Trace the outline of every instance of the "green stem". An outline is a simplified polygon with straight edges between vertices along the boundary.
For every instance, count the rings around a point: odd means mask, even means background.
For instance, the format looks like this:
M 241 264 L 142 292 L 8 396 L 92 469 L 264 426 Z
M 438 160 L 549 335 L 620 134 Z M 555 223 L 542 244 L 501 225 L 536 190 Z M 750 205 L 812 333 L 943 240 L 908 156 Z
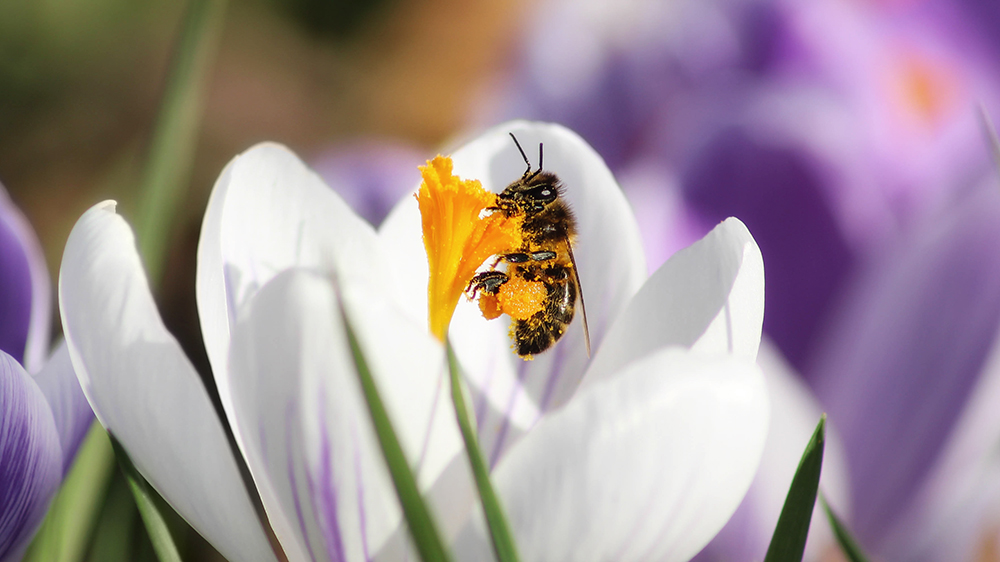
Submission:
M 27 562 L 78 562 L 84 559 L 90 538 L 97 520 L 97 516 L 103 505 L 106 492 L 111 479 L 114 462 L 114 454 L 106 432 L 95 420 L 79 449 L 75 460 L 51 506 L 43 524 L 33 541 L 23 560 Z
M 451 557 L 441 538 L 434 520 L 420 492 L 415 478 L 410 468 L 356 337 L 344 312 L 343 319 L 361 387 L 378 440 L 385 459 L 406 519 L 411 536 L 416 546 L 421 559 L 425 562 L 438 561 L 450 561 Z
M 161 562 L 181 562 L 181 558 L 166 521 L 155 502 L 153 495 L 148 484 L 133 465 L 127 454 L 117 441 L 112 436 L 112 442 L 120 468 L 126 479 L 131 490 L 157 556 Z
M 515 543 L 502 507 L 490 481 L 488 469 L 478 445 L 476 434 L 473 429 L 469 412 L 465 402 L 460 375 L 460 368 L 452 347 L 448 341 L 447 348 L 452 397 L 458 422 L 477 487 L 490 533 L 493 547 L 498 562 L 515 562 L 519 560 Z
M 196 147 L 196 137 L 202 111 L 202 101 L 207 76 L 221 32 L 226 0 L 192 0 L 186 12 L 179 41 L 172 60 L 161 105 L 151 139 L 140 185 L 136 227 L 140 250 L 145 262 L 151 284 L 155 286 L 161 281 L 170 229 L 189 178 Z

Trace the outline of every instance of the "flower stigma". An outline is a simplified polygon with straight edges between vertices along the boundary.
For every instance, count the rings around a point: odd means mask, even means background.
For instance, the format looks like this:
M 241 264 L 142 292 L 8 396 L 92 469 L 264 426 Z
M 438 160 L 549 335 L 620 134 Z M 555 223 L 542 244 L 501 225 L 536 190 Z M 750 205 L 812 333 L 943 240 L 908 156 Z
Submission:
M 479 180 L 463 180 L 452 173 L 453 165 L 451 158 L 439 155 L 420 168 L 422 183 L 416 196 L 422 219 L 423 238 L 429 266 L 428 301 L 429 311 L 429 328 L 434 335 L 443 341 L 458 301 L 479 267 L 491 256 L 507 253 L 522 246 L 522 216 L 507 217 L 502 212 L 491 212 L 496 206 L 497 195 L 483 188 Z M 531 301 L 531 297 L 519 295 L 518 284 L 507 290 L 508 297 L 494 297 L 495 302 L 485 308 L 481 303 L 484 317 L 489 306 L 498 311 L 493 317 L 523 308 Z

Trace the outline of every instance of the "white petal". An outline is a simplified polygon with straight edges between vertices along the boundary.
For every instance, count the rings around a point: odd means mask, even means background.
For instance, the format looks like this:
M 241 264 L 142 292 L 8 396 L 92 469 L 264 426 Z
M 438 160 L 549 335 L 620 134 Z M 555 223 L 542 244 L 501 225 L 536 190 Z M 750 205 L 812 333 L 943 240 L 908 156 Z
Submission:
M 465 511 L 472 507 L 473 489 L 463 443 L 458 429 L 452 401 L 443 346 L 428 332 L 425 325 L 413 323 L 379 287 L 347 281 L 340 284 L 344 307 L 377 382 L 403 448 L 415 471 L 421 488 L 427 490 L 436 484 L 440 487 L 431 498 L 440 498 L 438 522 L 445 534 L 456 532 L 465 519 Z
M 294 559 L 363 560 L 380 548 L 398 525 L 401 513 L 363 400 L 334 288 L 325 278 L 290 269 L 263 287 L 235 326 L 231 358 L 231 370 L 242 382 L 233 388 L 234 411 L 243 426 L 248 460 L 269 512 L 282 513 L 285 518 L 273 522 L 281 544 L 296 544 L 288 553 Z
M 226 557 L 232 560 L 270 560 L 274 558 L 248 496 L 220 422 L 198 376 L 173 336 L 164 328 L 152 298 L 136 249 L 133 234 L 123 219 L 114 213 L 114 202 L 104 202 L 85 212 L 69 236 L 62 263 L 59 286 L 62 320 L 72 360 L 83 390 L 100 421 L 128 452 L 136 467 L 178 512 Z
M 508 134 L 513 132 L 534 166 L 538 166 L 538 145 L 544 143 L 544 169 L 556 173 L 565 186 L 565 196 L 576 216 L 579 232 L 575 253 L 587 308 L 591 339 L 596 350 L 609 325 L 645 279 L 645 263 L 635 219 L 622 192 L 601 158 L 576 134 L 558 125 L 517 121 L 497 126 L 453 153 L 456 176 L 481 180 L 485 188 L 498 193 L 525 172 L 524 160 Z M 512 354 L 505 321 L 485 322 L 476 305 L 462 300 L 456 310 L 450 333 L 457 354 L 471 382 L 484 452 L 495 462 L 505 447 L 537 420 L 541 412 L 564 403 L 577 386 L 587 364 L 579 306 L 573 323 L 558 345 L 527 363 Z M 426 322 L 427 261 L 421 238 L 419 211 L 413 198 L 405 198 L 385 221 L 380 233 L 397 272 L 393 277 L 403 282 L 399 290 L 411 307 L 411 315 Z
M 297 266 L 337 270 L 339 275 L 358 275 L 370 279 L 382 276 L 374 231 L 288 149 L 277 144 L 265 143 L 253 147 L 230 162 L 215 185 L 205 217 L 198 252 L 197 297 L 204 338 L 223 406 L 228 416 L 232 417 L 231 388 L 235 383 L 228 374 L 229 333 L 239 311 L 258 290 L 279 272 Z M 243 436 L 238 432 L 236 437 L 242 448 Z
M 763 261 L 758 247 L 747 229 L 738 219 L 730 218 L 721 223 L 699 242 L 673 255 L 643 286 L 616 321 L 590 366 L 585 385 L 610 377 L 623 366 L 662 347 L 680 345 L 708 354 L 717 353 L 730 354 L 748 361 L 755 360 L 760 340 L 763 316 L 764 294 Z
M 565 408 L 549 415 L 507 453 L 494 472 L 494 479 L 524 560 L 639 560 L 684 561 L 694 555 L 717 533 L 736 508 L 751 482 L 762 452 L 767 430 L 768 410 L 766 390 L 762 374 L 754 365 L 726 356 L 706 358 L 669 348 L 630 365 L 620 376 L 582 390 Z M 470 541 L 467 534 L 459 545 L 464 559 L 474 559 L 465 548 L 486 542 L 480 530 L 479 542 Z
M 722 560 L 739 559 L 763 560 L 793 477 L 805 448 L 822 414 L 822 408 L 802 381 L 776 348 L 765 338 L 761 346 L 758 362 L 765 375 L 771 407 L 771 422 L 761 463 L 750 489 L 736 513 L 705 550 L 711 553 L 706 558 Z M 828 419 L 820 487 L 823 494 L 837 513 L 844 517 L 850 513 L 846 462 L 841 444 L 832 423 Z M 809 531 L 804 560 L 819 561 L 832 549 L 838 548 L 826 517 L 817 501 Z

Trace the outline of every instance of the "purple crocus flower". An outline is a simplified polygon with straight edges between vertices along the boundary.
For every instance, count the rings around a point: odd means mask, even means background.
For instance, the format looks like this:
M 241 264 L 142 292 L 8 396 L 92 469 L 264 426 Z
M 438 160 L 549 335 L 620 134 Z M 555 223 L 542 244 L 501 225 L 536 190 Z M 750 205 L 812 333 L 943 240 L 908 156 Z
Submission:
M 0 186 L 0 562 L 18 560 L 43 519 L 49 504 L 70 464 L 92 418 L 92 414 L 73 371 L 66 346 L 62 345 L 40 371 L 49 342 L 51 289 L 39 245 L 25 219 Z

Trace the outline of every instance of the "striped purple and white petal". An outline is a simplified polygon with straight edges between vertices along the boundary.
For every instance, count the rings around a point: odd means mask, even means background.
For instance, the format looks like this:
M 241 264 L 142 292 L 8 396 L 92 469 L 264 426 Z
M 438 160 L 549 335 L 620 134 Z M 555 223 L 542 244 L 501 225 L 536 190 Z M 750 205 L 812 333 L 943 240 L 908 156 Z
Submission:
M 235 383 L 228 372 L 230 332 L 239 312 L 262 286 L 279 273 L 293 267 L 315 268 L 370 279 L 386 277 L 373 228 L 351 210 L 337 194 L 286 147 L 264 142 L 235 157 L 224 169 L 213 190 L 204 220 L 199 244 L 196 289 L 202 332 L 221 400 L 239 443 L 243 441 L 242 430 L 232 417 L 232 388 Z
M 375 379 L 405 453 L 412 459 L 419 486 L 429 489 L 444 467 L 426 466 L 435 459 L 459 458 L 460 441 L 447 393 L 443 347 L 420 325 L 413 324 L 392 307 L 379 288 L 350 282 L 339 283 L 320 273 L 300 269 L 283 272 L 262 288 L 235 325 L 230 367 L 242 383 L 234 389 L 234 411 L 240 420 L 255 420 L 256 426 L 246 433 L 247 459 L 267 491 L 263 501 L 275 503 L 286 518 L 281 544 L 295 543 L 298 552 L 286 549 L 292 559 L 335 560 L 370 560 L 376 556 L 402 559 L 406 545 L 401 510 L 364 402 L 344 319 L 349 323 Z M 468 469 L 464 478 L 447 482 L 449 488 L 466 488 L 465 501 L 431 503 L 443 531 L 454 535 L 472 505 Z M 421 396 L 430 396 L 441 404 L 436 418 L 426 417 Z M 411 450 L 420 441 L 413 434 L 421 434 L 425 450 Z M 433 449 L 450 451 L 443 457 Z
M 525 560 L 640 560 L 685 561 L 694 555 L 721 529 L 743 498 L 757 469 L 767 433 L 769 411 L 764 376 L 754 364 L 729 355 L 708 355 L 679 348 L 665 348 L 627 366 L 616 376 L 583 388 L 565 407 L 544 417 L 527 436 L 516 443 L 494 470 L 494 481 Z M 456 544 L 459 560 L 489 560 L 489 541 L 476 516 Z
M 19 560 L 30 540 L 41 523 L 61 480 L 63 460 L 56 423 L 45 397 L 33 379 L 16 360 L 5 352 L 0 351 L 0 562 L 14 562 Z
M 170 504 L 223 555 L 232 560 L 275 560 L 253 507 L 223 429 L 200 378 L 172 335 L 166 330 L 156 308 L 137 250 L 133 233 L 124 220 L 115 213 L 114 202 L 104 202 L 86 211 L 71 232 L 64 252 L 59 283 L 60 310 L 70 356 L 83 390 L 100 421 L 128 452 L 137 469 Z
M 0 349 L 8 353 L 31 373 L 35 373 L 44 363 L 50 341 L 51 287 L 47 270 L 39 242 L 25 217 L 10 199 L 0 184 Z

